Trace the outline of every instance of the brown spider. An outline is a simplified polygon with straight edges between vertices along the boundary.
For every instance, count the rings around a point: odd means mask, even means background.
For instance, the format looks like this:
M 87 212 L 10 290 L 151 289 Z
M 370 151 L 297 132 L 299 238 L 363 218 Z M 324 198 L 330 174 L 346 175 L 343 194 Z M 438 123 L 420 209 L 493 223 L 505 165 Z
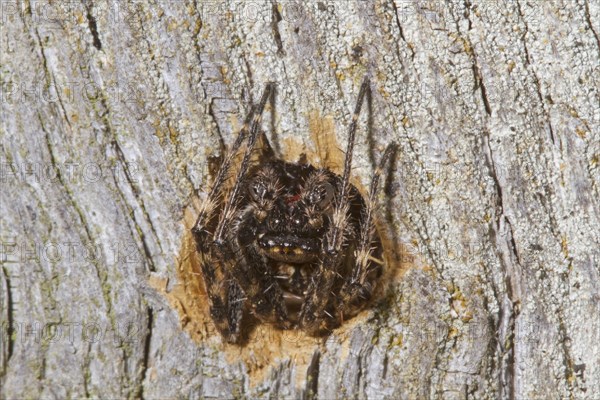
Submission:
M 317 168 L 302 161 L 292 163 L 277 158 L 259 126 L 266 103 L 274 91 L 274 83 L 267 84 L 258 106 L 252 108 L 231 150 L 225 157 L 192 231 L 201 259 L 201 270 L 209 301 L 211 316 L 218 330 L 228 342 L 238 342 L 242 328 L 241 323 L 244 312 L 248 310 L 261 321 L 271 323 L 282 329 L 296 328 L 315 334 L 337 327 L 344 319 L 357 314 L 371 299 L 383 270 L 383 250 L 373 222 L 374 203 L 381 172 L 392 151 L 392 144 L 387 147 L 373 176 L 368 197 L 364 198 L 349 181 L 357 121 L 369 83 L 366 77 L 360 89 L 350 129 L 342 177 L 324 168 Z M 247 143 L 234 183 L 228 191 L 225 187 L 235 157 L 247 138 Z M 264 149 L 259 155 L 256 144 L 261 139 Z

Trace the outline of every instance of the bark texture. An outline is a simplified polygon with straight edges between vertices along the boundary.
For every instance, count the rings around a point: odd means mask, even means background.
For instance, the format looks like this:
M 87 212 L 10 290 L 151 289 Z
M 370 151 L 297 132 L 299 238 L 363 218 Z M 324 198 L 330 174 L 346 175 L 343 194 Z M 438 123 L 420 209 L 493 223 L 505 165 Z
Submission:
M 543 1 L 282 1 L 230 2 L 193 0 L 130 2 L 2 1 L 0 77 L 2 88 L 1 157 L 0 398 L 122 397 L 459 398 L 600 398 L 600 83 L 599 2 L 587 0 Z M 354 179 L 366 186 L 384 146 L 394 140 L 399 146 L 381 201 L 380 224 L 389 230 L 393 256 L 389 289 L 377 305 L 323 340 L 261 329 L 243 349 L 223 345 L 216 333 L 194 331 L 203 324 L 169 295 L 184 285 L 177 267 L 187 256 L 185 215 L 210 177 L 211 157 L 222 154 L 267 81 L 277 82 L 276 107 L 266 115 L 264 124 L 277 151 L 289 158 L 302 152 L 322 154 L 323 126 L 343 145 L 362 76 L 370 75 L 372 88 L 371 119 L 363 112 L 354 161 Z

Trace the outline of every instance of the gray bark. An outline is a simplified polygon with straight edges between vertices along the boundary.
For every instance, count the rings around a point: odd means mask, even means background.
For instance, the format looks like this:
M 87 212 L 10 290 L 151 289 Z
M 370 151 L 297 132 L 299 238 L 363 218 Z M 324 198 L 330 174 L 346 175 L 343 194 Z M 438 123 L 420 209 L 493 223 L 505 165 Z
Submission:
M 2 150 L 0 312 L 2 325 L 0 360 L 0 396 L 4 398 L 67 397 L 213 397 L 426 398 L 600 398 L 600 91 L 599 3 L 594 1 L 436 2 L 419 1 L 211 2 L 181 0 L 152 2 L 2 2 L 0 78 L 2 86 Z M 382 148 L 393 140 L 400 146 L 381 201 L 380 226 L 390 231 L 389 287 L 378 304 L 321 340 L 259 326 L 246 347 L 227 346 L 209 326 L 203 299 L 186 297 L 181 266 L 190 255 L 185 215 L 192 215 L 198 192 L 206 189 L 210 159 L 230 144 L 247 110 L 269 80 L 277 82 L 276 108 L 263 123 L 280 154 L 292 160 L 301 152 L 321 154 L 319 127 L 329 125 L 338 144 L 343 143 L 362 76 L 371 76 L 373 121 L 367 130 L 367 111 L 362 115 L 353 168 L 355 181 L 366 186 Z

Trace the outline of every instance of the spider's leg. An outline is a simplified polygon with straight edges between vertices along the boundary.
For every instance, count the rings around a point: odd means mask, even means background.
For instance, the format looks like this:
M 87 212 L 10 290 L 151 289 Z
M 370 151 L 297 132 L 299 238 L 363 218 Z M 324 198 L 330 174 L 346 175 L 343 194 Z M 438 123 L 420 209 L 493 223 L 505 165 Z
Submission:
M 348 135 L 348 143 L 345 156 L 344 169 L 342 179 L 341 190 L 333 217 L 334 221 L 328 234 L 331 238 L 327 242 L 326 253 L 340 252 L 343 242 L 343 235 L 347 211 L 349 207 L 350 177 L 351 167 L 357 124 L 365 95 L 369 87 L 369 81 L 365 76 L 359 92 Z
M 233 160 L 248 132 L 248 127 L 254 112 L 253 108 L 246 118 L 245 122 L 236 139 L 231 149 L 224 159 L 211 189 L 202 205 L 197 219 L 192 231 L 196 244 L 197 250 L 201 256 L 201 264 L 202 275 L 208 298 L 210 313 L 215 325 L 225 339 L 230 342 L 236 342 L 239 334 L 239 324 L 243 308 L 242 295 L 238 295 L 240 288 L 225 284 L 229 281 L 224 266 L 227 262 L 219 252 L 213 252 L 212 241 L 212 235 L 219 209 L 219 201 L 223 195 L 223 184 L 227 180 Z
M 245 294 L 236 280 L 232 279 L 229 280 L 227 298 L 228 301 L 227 306 L 227 312 L 228 334 L 226 337 L 229 342 L 233 343 L 237 342 L 241 329 L 241 324 L 245 301 Z
M 334 317 L 326 314 L 329 296 L 330 292 L 338 274 L 338 269 L 344 258 L 343 250 L 346 240 L 345 235 L 349 227 L 350 189 L 350 172 L 357 125 L 364 98 L 369 88 L 369 80 L 365 77 L 360 88 L 348 135 L 348 143 L 345 156 L 344 167 L 340 191 L 337 197 L 330 227 L 325 236 L 322 260 L 315 278 L 309 286 L 300 314 L 299 324 L 304 329 L 311 331 L 320 331 L 322 323 Z
M 260 138 L 260 148 L 261 152 L 260 154 L 261 162 L 271 159 L 275 157 L 275 150 L 269 141 L 269 140 L 265 131 L 261 131 Z M 272 130 L 274 130 L 275 118 L 275 91 L 272 89 L 269 99 L 271 110 L 271 122 Z
M 202 206 L 198 217 L 192 231 L 198 250 L 202 257 L 201 265 L 202 273 L 209 301 L 211 316 L 217 328 L 228 341 L 237 342 L 244 305 L 244 296 L 240 287 L 231 277 L 228 272 L 234 269 L 235 259 L 231 252 L 223 242 L 223 228 L 234 220 L 236 212 L 235 205 L 242 179 L 248 167 L 250 154 L 256 140 L 256 134 L 261 115 L 267 98 L 273 89 L 270 83 L 265 90 L 260 106 L 251 110 L 231 150 L 225 158 L 218 173 L 212 188 Z M 223 197 L 223 185 L 228 177 L 234 157 L 250 131 L 249 143 L 245 153 L 241 168 L 233 188 L 221 212 L 219 205 L 220 201 Z
M 236 222 L 240 214 L 239 203 L 240 193 L 250 162 L 251 155 L 257 139 L 261 118 L 267 101 L 273 90 L 273 84 L 269 82 L 264 91 L 259 104 L 254 111 L 251 124 L 248 143 L 234 184 L 219 215 L 218 223 L 212 236 L 206 235 L 203 242 L 201 238 L 197 240 L 200 252 L 209 251 L 220 259 L 223 272 L 236 281 L 236 287 L 228 287 L 236 293 L 250 290 L 255 286 L 248 284 L 244 276 L 238 276 L 237 272 L 248 264 L 247 260 L 241 259 L 232 245 L 235 241 L 236 232 L 239 228 Z M 227 295 L 227 302 L 221 289 L 221 297 L 217 299 L 211 299 L 212 303 L 217 302 L 226 302 L 227 308 L 229 334 L 239 331 L 239 323 L 242 313 L 244 301 L 242 295 L 232 301 L 231 296 Z M 202 245 L 205 245 L 208 250 L 203 250 Z M 202 237 L 199 233 L 197 237 Z
M 248 133 L 248 129 L 251 119 L 254 114 L 254 107 L 252 107 L 245 120 L 244 124 L 237 137 L 232 147 L 224 159 L 210 191 L 201 206 L 199 214 L 192 230 L 197 246 L 199 252 L 204 253 L 209 251 L 212 239 L 209 226 L 214 224 L 214 219 L 218 211 L 219 200 L 223 197 L 223 183 L 227 180 L 231 167 L 232 162 L 242 143 Z
M 341 257 L 330 254 L 325 254 L 314 279 L 309 286 L 300 312 L 298 325 L 301 328 L 312 333 L 318 333 L 329 326 L 333 316 L 327 313 L 327 309 L 329 302 L 329 294 L 338 274 L 336 271 L 341 262 Z
M 240 246 L 240 261 L 237 265 L 236 272 L 236 279 L 244 291 L 255 316 L 262 321 L 267 322 L 275 323 L 282 328 L 290 328 L 287 313 L 287 309 L 284 302 L 283 292 L 272 271 L 267 262 L 267 258 L 260 253 L 254 240 L 255 232 L 253 232 L 252 224 L 246 220 L 240 224 L 240 228 L 237 234 Z
M 221 256 L 207 253 L 201 255 L 202 259 L 200 264 L 208 298 L 211 317 L 216 327 L 220 333 L 228 342 L 233 343 L 237 342 L 239 335 L 244 303 L 243 293 L 237 284 L 234 280 L 229 279 L 224 269 L 219 267 L 226 263 L 224 260 L 218 260 Z
M 230 193 L 219 219 L 219 222 L 215 231 L 214 240 L 215 244 L 222 246 L 226 235 L 225 228 L 231 224 L 238 210 L 238 202 L 240 195 L 240 191 L 243 185 L 244 178 L 247 172 L 250 162 L 251 155 L 256 143 L 263 112 L 267 101 L 273 91 L 274 83 L 268 83 L 262 95 L 260 102 L 252 119 L 248 143 L 233 187 Z
M 371 272 L 373 263 L 380 264 L 381 260 L 374 260 L 372 256 L 373 246 L 373 235 L 375 231 L 375 227 L 373 221 L 373 216 L 381 173 L 394 150 L 395 145 L 390 143 L 387 147 L 373 176 L 371 181 L 369 195 L 361 217 L 359 237 L 358 244 L 355 253 L 355 263 L 351 274 L 344 283 L 340 291 L 340 312 L 356 303 L 363 303 L 371 298 L 373 288 L 371 282 L 368 281 L 368 276 Z
M 253 107 L 246 117 L 244 124 L 230 150 L 225 157 L 218 172 L 212 187 L 202 205 L 192 231 L 198 252 L 201 254 L 202 259 L 200 264 L 212 319 L 215 325 L 221 334 L 227 341 L 234 343 L 238 340 L 243 307 L 243 296 L 240 292 L 239 287 L 232 284 L 224 285 L 228 280 L 223 268 L 218 268 L 225 263 L 220 254 L 212 252 L 212 237 L 211 228 L 214 228 L 219 209 L 219 201 L 223 195 L 223 184 L 227 179 L 233 159 L 240 148 L 248 133 L 248 127 L 254 112 Z

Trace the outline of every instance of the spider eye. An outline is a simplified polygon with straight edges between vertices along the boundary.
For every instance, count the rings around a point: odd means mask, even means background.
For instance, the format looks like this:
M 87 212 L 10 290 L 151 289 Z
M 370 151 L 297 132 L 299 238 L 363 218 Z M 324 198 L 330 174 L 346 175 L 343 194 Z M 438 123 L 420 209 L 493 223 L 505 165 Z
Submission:
M 249 185 L 249 193 L 254 200 L 259 201 L 264 199 L 266 195 L 267 191 L 267 188 L 264 182 L 258 180 L 253 182 Z
M 325 182 L 320 185 L 315 187 L 310 193 L 308 197 L 309 203 L 316 205 L 322 209 L 326 207 L 330 202 L 333 198 L 334 192 L 334 188 L 329 182 Z

